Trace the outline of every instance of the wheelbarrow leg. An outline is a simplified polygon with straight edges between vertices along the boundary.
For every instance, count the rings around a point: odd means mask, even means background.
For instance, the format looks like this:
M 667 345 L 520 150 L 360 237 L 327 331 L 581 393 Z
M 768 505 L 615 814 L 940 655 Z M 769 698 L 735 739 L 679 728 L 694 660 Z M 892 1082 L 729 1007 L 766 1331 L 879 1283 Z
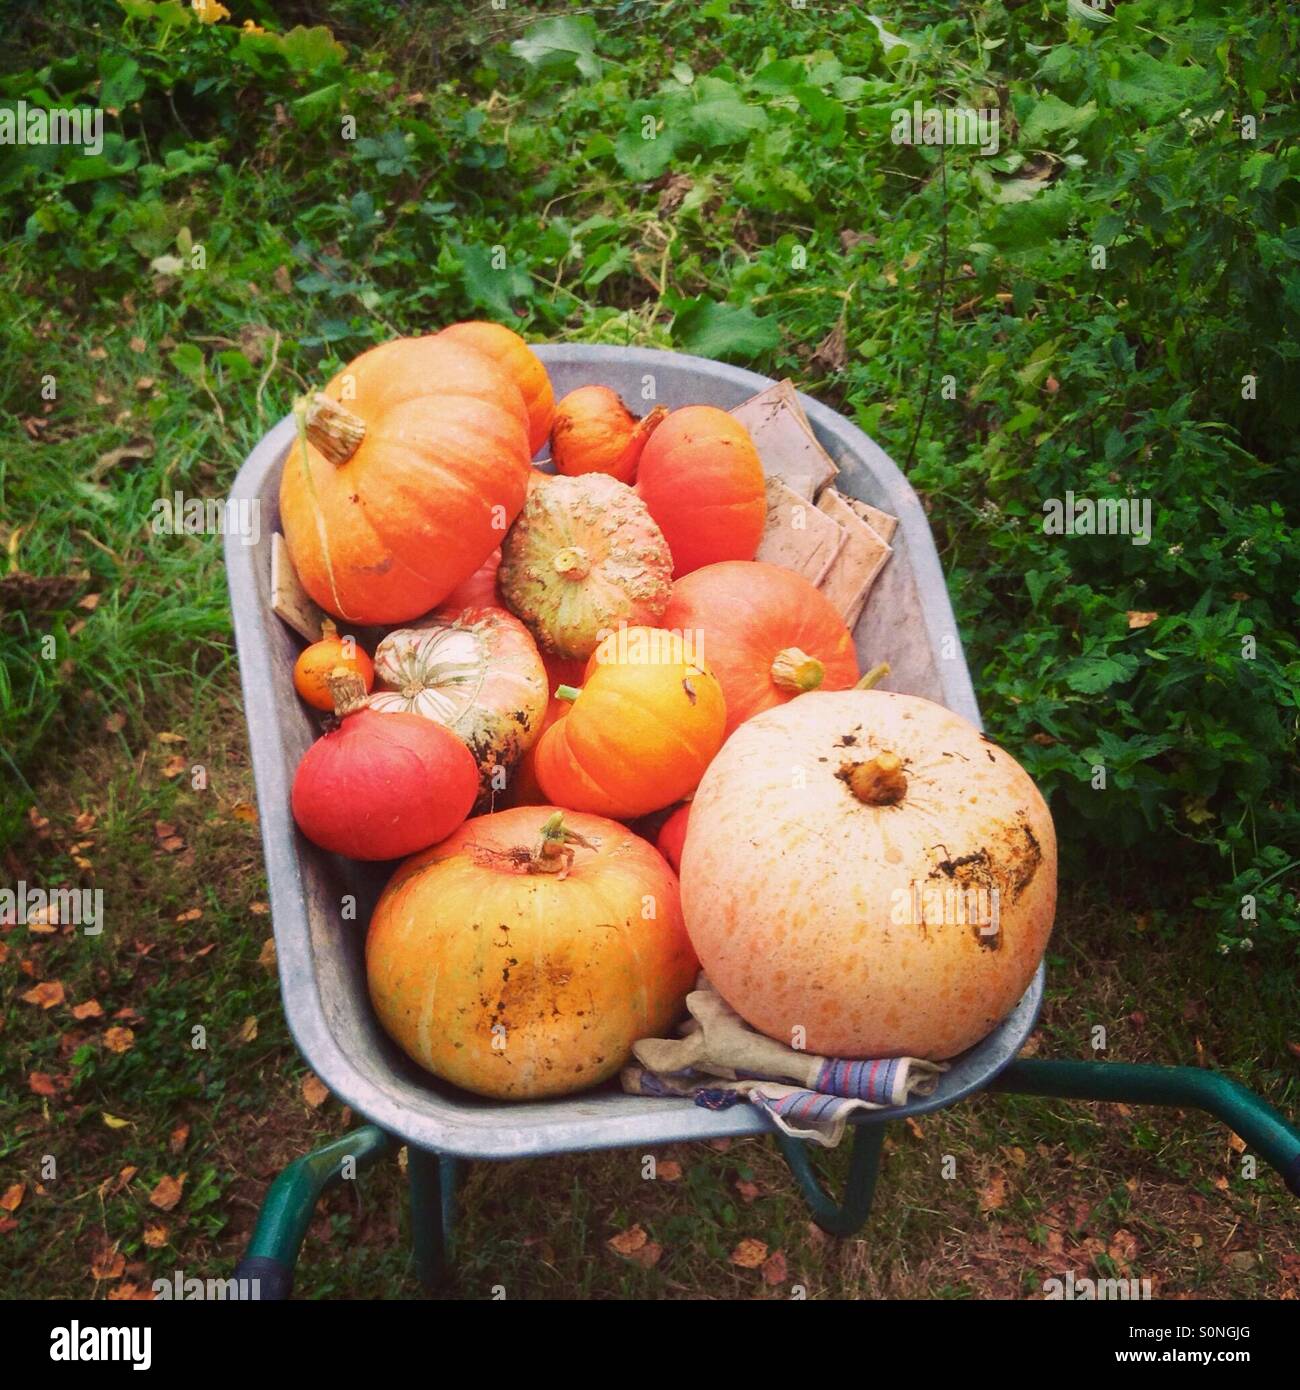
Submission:
M 463 1161 L 455 1157 L 412 1147 L 408 1148 L 408 1176 L 410 1188 L 412 1237 L 418 1279 L 426 1291 L 433 1291 L 444 1277 L 452 1245 L 457 1191 L 462 1174 Z
M 833 1236 L 845 1237 L 855 1234 L 866 1221 L 872 1205 L 879 1168 L 885 1126 L 882 1122 L 862 1123 L 856 1127 L 849 1171 L 842 1202 L 838 1203 L 825 1192 L 814 1172 L 808 1154 L 809 1144 L 778 1131 L 775 1137 L 810 1208 L 817 1224 Z
M 290 1297 L 297 1257 L 320 1195 L 327 1188 L 369 1165 L 395 1148 L 395 1141 L 376 1126 L 368 1125 L 293 1161 L 274 1180 L 264 1199 L 254 1231 L 244 1256 L 234 1271 L 235 1279 L 258 1280 L 258 1297 L 263 1300 L 282 1300 Z
M 1300 1133 L 1273 1107 L 1238 1082 L 1202 1068 L 1096 1062 L 1021 1059 L 1013 1062 L 990 1083 L 989 1090 L 1074 1099 L 1199 1108 L 1223 1121 L 1280 1173 L 1290 1191 L 1300 1197 Z

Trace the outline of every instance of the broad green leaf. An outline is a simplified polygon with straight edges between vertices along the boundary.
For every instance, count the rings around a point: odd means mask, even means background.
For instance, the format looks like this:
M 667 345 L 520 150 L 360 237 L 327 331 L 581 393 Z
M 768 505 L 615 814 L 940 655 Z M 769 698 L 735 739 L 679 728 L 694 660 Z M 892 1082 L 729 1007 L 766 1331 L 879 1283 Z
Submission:
M 493 265 L 494 251 L 488 246 L 457 244 L 454 249 L 462 264 L 462 282 L 467 295 L 473 305 L 487 310 L 492 317 L 508 321 L 516 318 L 516 302 L 531 296 L 532 279 L 521 266 L 508 262 L 500 268 Z
M 683 143 L 684 129 L 681 125 L 674 127 L 667 124 L 657 130 L 653 139 L 644 139 L 638 119 L 635 127 L 620 132 L 614 143 L 615 157 L 624 174 L 633 181 L 642 182 L 657 178 L 672 165 L 678 145 Z
M 1063 673 L 1066 684 L 1072 689 L 1084 694 L 1097 694 L 1119 682 L 1127 680 L 1136 672 L 1139 663 L 1135 657 L 1124 653 L 1114 655 L 1096 655 L 1080 658 L 1070 664 Z
M 595 41 L 598 30 L 594 19 L 587 15 L 577 16 L 564 16 L 538 21 L 509 46 L 511 53 L 536 71 L 559 74 L 575 70 L 587 80 L 597 80 L 601 74 L 601 63 L 595 52 Z
M 100 83 L 99 103 L 102 108 L 121 110 L 144 95 L 147 86 L 140 75 L 139 64 L 131 57 L 121 54 L 105 54 L 99 61 Z
M 1021 145 L 1038 146 L 1047 134 L 1062 132 L 1071 135 L 1076 134 L 1092 121 L 1097 111 L 1095 103 L 1090 101 L 1079 107 L 1072 106 L 1051 93 L 1036 102 L 1028 116 L 1021 120 L 1019 138 Z
M 759 316 L 749 309 L 700 298 L 689 303 L 678 311 L 673 324 L 673 342 L 685 352 L 710 358 L 748 360 L 776 346 L 781 338 L 776 319 Z

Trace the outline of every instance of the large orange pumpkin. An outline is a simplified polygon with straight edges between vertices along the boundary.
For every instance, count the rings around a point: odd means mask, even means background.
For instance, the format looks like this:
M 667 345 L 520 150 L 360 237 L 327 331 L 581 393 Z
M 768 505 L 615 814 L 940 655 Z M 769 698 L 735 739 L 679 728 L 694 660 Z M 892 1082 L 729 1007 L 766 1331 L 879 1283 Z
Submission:
M 589 660 L 585 687 L 576 693 L 571 713 L 548 727 L 537 743 L 534 761 L 537 780 L 552 803 L 615 818 L 631 818 L 657 811 L 690 794 L 721 744 L 726 720 L 725 700 L 715 676 L 693 656 L 682 635 L 655 628 L 633 627 L 619 630 L 604 640 Z
M 493 361 L 462 343 L 429 337 L 395 340 L 368 351 L 348 365 L 317 396 L 299 404 L 300 431 L 284 462 L 280 492 L 281 521 L 292 561 L 309 595 L 328 612 L 353 622 L 388 625 L 408 621 L 433 609 L 488 558 L 521 508 L 531 473 L 525 405 L 517 387 Z
M 495 361 L 512 379 L 522 394 L 529 418 L 529 445 L 530 457 L 538 451 L 548 438 L 555 409 L 554 394 L 545 366 L 520 335 L 500 324 L 486 321 L 467 321 L 450 326 L 437 335 L 441 339 L 470 347 Z
M 909 1055 L 941 1060 L 960 1053 L 990 1032 L 1021 998 L 1043 955 L 1052 926 L 1056 893 L 1056 845 L 1051 816 L 1025 770 L 967 721 L 933 702 L 894 692 L 814 692 L 757 715 L 736 730 L 705 774 L 693 800 L 681 861 L 682 907 L 693 943 L 712 984 L 745 1020 L 775 1039 L 824 1055 L 855 1058 Z
M 860 675 L 853 639 L 833 604 L 803 576 L 774 565 L 755 561 L 728 561 L 702 567 L 676 581 L 667 608 L 658 622 L 662 627 L 699 636 L 700 652 L 723 687 L 727 708 L 727 733 L 755 714 L 812 689 L 842 690 L 853 686 Z
M 615 1075 L 640 1037 L 663 1036 L 677 1019 L 698 968 L 682 925 L 676 879 L 656 849 L 612 820 L 529 806 L 471 820 L 449 839 L 400 866 L 376 906 L 365 945 L 370 996 L 383 1028 L 413 1060 L 439 1077 L 484 1096 L 530 1100 L 584 1089 Z
M 667 539 L 674 561 L 674 575 L 679 577 L 708 564 L 726 560 L 752 560 L 766 524 L 766 503 L 764 477 L 759 457 L 746 428 L 727 413 L 715 407 L 699 405 L 676 410 L 660 423 L 645 445 L 638 464 L 637 489 Z

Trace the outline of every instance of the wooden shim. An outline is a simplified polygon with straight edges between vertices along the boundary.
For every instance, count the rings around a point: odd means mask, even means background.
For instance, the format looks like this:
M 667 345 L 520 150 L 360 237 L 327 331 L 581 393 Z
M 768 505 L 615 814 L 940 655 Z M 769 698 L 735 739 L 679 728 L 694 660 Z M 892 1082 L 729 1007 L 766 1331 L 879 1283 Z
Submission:
M 271 607 L 278 617 L 309 642 L 316 642 L 321 636 L 321 624 L 327 615 L 307 594 L 298 577 L 291 560 L 283 536 L 277 532 L 272 536 L 271 559 Z
M 844 543 L 818 587 L 835 606 L 850 629 L 855 627 L 876 578 L 892 552 L 891 546 L 833 489 L 826 489 L 819 500 L 817 508 L 840 525 L 845 534 Z
M 755 558 L 803 574 L 813 585 L 820 585 L 845 543 L 845 531 L 838 523 L 806 498 L 775 477 L 769 477 L 766 482 L 767 522 Z
M 887 545 L 892 539 L 898 525 L 898 519 L 856 498 L 837 493 L 864 521 L 866 521 Z
M 787 379 L 777 383 L 733 409 L 730 413 L 748 430 L 758 452 L 766 476 L 779 479 L 807 502 L 812 502 L 820 489 L 834 480 L 838 473 L 837 467 L 816 439 L 800 405 L 792 382 Z

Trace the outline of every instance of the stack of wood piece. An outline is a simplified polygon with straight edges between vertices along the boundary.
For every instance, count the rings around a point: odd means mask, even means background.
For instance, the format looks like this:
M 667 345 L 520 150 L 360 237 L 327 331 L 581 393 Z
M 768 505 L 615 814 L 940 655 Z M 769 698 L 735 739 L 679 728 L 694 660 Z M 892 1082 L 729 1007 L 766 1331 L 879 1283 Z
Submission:
M 840 493 L 833 485 L 839 470 L 815 437 L 792 382 L 785 379 L 751 398 L 730 412 L 749 430 L 766 474 L 767 526 L 755 558 L 802 573 L 832 601 L 850 629 L 857 624 L 871 588 L 893 550 L 890 543 L 898 524 L 897 519 L 862 501 Z

